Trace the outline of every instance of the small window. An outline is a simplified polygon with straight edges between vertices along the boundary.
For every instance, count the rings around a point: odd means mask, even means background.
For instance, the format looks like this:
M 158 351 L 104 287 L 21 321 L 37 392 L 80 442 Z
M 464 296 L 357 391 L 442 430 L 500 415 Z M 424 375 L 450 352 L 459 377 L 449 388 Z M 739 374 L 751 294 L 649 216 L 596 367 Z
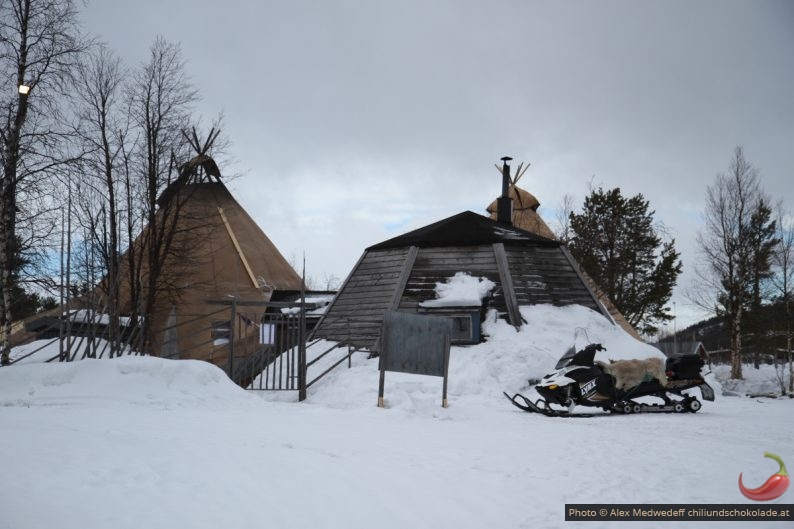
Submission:
M 212 324 L 211 337 L 213 341 L 213 345 L 224 345 L 229 343 L 230 333 L 230 321 L 214 321 Z
M 419 307 L 417 311 L 421 314 L 444 317 L 451 319 L 453 323 L 453 327 L 450 339 L 451 344 L 456 345 L 464 345 L 480 343 L 481 339 L 480 318 L 480 309 L 473 310 L 469 307 Z
M 451 318 L 453 322 L 453 329 L 450 338 L 451 343 L 459 344 L 462 343 L 473 343 L 472 326 L 472 317 L 468 315 L 464 316 L 454 316 Z
M 276 325 L 269 323 L 264 323 L 260 325 L 260 345 L 273 345 L 275 342 L 275 333 Z

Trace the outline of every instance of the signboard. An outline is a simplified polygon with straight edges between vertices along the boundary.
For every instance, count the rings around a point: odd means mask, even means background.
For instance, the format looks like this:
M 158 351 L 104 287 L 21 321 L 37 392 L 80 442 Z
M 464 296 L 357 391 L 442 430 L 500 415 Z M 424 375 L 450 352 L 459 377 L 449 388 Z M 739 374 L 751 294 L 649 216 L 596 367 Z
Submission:
M 379 363 L 380 377 L 378 406 L 383 407 L 383 400 L 385 380 L 385 372 L 389 371 L 443 377 L 442 407 L 447 407 L 447 381 L 451 335 L 453 330 L 453 320 L 446 318 L 391 311 L 385 313 L 382 330 Z

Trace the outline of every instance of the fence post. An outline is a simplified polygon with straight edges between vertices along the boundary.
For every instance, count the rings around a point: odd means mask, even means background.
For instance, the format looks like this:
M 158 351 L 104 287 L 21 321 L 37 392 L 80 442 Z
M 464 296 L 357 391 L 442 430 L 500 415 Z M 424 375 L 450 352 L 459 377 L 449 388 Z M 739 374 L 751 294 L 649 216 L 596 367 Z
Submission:
M 350 324 L 350 318 L 347 318 L 347 325 L 348 337 L 347 341 L 348 357 L 348 368 L 350 369 L 352 366 L 352 336 Z
M 231 303 L 229 329 L 229 341 L 228 376 L 233 382 L 237 382 L 234 378 L 234 373 L 233 369 L 234 365 L 235 343 L 235 338 L 236 308 L 236 298 L 234 298 Z
M 305 335 L 306 337 L 305 300 L 303 294 L 300 311 L 300 318 L 299 322 L 300 326 L 299 330 L 298 359 L 298 379 L 299 401 L 305 400 L 307 396 L 307 389 L 306 385 L 307 381 L 307 357 Z

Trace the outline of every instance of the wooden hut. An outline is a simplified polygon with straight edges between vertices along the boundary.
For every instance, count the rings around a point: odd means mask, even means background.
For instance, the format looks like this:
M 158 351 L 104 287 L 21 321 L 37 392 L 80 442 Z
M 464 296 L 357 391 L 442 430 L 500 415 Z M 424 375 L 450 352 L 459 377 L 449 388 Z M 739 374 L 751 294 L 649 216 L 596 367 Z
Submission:
M 609 316 L 581 276 L 578 267 L 562 243 L 516 227 L 507 222 L 499 222 L 470 211 L 466 211 L 367 248 L 313 332 L 314 337 L 337 341 L 351 340 L 355 346 L 377 350 L 383 316 L 388 309 L 409 312 L 433 312 L 422 307 L 422 303 L 436 298 L 436 284 L 445 282 L 459 272 L 487 278 L 496 285 L 478 310 L 467 307 L 441 309 L 442 314 L 456 319 L 456 329 L 464 335 L 457 337 L 460 344 L 465 342 L 465 333 L 474 338 L 483 311 L 492 307 L 516 326 L 522 324 L 519 305 L 546 303 L 558 305 L 581 304 Z

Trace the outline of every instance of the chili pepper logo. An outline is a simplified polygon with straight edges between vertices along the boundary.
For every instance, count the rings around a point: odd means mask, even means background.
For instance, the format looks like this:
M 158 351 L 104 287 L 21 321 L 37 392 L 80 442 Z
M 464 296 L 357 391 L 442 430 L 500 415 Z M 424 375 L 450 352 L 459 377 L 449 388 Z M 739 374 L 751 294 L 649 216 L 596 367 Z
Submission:
M 742 482 L 742 475 L 740 472 L 739 481 L 739 489 L 744 496 L 755 501 L 767 501 L 775 499 L 781 496 L 788 488 L 790 481 L 784 462 L 779 456 L 768 452 L 764 452 L 764 457 L 773 459 L 779 463 L 780 467 L 779 471 L 768 478 L 764 484 L 757 488 L 753 489 L 747 489 Z

